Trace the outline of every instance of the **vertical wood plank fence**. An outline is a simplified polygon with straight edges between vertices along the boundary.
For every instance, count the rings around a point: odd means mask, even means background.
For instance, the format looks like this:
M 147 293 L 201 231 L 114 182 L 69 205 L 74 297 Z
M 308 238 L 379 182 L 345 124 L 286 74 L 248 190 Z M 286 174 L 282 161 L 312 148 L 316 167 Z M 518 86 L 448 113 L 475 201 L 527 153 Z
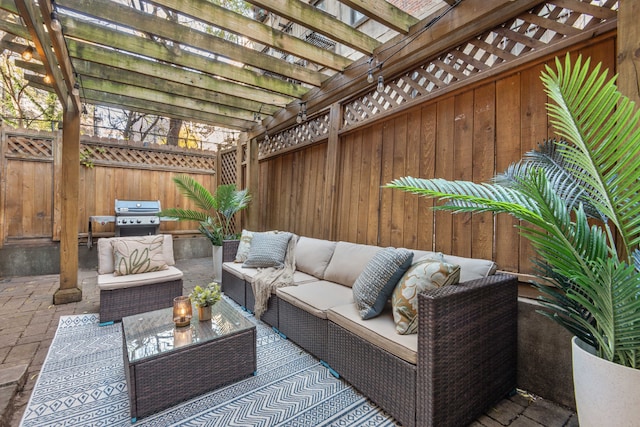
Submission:
M 236 177 L 235 166 L 236 158 L 235 149 L 224 151 L 218 156 L 215 152 L 183 149 L 176 147 L 138 144 L 119 140 L 93 139 L 83 137 L 81 143 L 80 204 L 78 231 L 81 237 L 87 236 L 90 215 L 114 215 L 114 199 L 160 200 L 162 208 L 173 207 L 192 208 L 193 204 L 180 194 L 171 178 L 178 174 L 189 174 L 213 192 L 219 183 L 234 183 Z M 59 240 L 59 224 L 60 220 L 58 179 L 60 171 L 61 135 L 57 132 L 40 132 L 2 127 L 0 137 L 0 245 L 42 241 Z M 197 224 L 186 222 L 161 222 L 160 232 L 176 234 L 188 234 L 197 233 Z M 109 235 L 114 232 L 114 224 L 92 224 L 97 235 Z M 217 173 L 217 162 L 221 163 L 221 173 Z

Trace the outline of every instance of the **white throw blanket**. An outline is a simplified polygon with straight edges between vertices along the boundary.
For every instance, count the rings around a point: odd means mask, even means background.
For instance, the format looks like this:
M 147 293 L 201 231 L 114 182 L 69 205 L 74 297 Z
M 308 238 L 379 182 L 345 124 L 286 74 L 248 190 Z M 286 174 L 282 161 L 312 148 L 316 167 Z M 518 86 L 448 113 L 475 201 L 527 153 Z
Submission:
M 293 276 L 296 268 L 295 263 L 295 249 L 298 237 L 294 233 L 289 241 L 283 267 L 272 267 L 259 269 L 258 273 L 254 277 L 252 283 L 252 287 L 255 299 L 254 313 L 256 318 L 260 318 L 262 314 L 266 311 L 269 299 L 273 291 L 278 288 L 288 286 L 294 286 L 294 281 Z

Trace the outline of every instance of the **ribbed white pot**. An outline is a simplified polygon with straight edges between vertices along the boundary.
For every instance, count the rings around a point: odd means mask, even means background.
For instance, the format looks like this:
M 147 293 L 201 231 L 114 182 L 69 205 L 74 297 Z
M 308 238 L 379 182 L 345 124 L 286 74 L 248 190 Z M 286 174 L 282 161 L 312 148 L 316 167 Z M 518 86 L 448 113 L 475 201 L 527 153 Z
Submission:
M 218 283 L 222 283 L 222 266 L 223 246 L 212 246 L 213 250 L 213 265 L 214 281 Z
M 574 386 L 578 417 L 580 427 L 601 427 L 605 426 L 628 427 L 635 427 L 640 426 L 640 370 L 627 367 L 607 361 L 596 356 L 593 348 L 576 337 L 572 338 L 572 351 Z

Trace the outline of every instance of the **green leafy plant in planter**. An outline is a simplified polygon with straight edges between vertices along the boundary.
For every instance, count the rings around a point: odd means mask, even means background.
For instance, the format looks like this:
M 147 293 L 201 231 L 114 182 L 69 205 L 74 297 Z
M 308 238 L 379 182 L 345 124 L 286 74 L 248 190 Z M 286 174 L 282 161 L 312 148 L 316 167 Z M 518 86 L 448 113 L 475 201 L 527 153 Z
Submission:
M 640 190 L 640 114 L 633 103 L 618 92 L 613 79 L 607 80 L 606 71 L 600 73 L 600 64 L 589 73 L 590 62 L 579 57 L 573 66 L 568 54 L 563 64 L 556 58 L 556 70 L 547 66 L 541 77 L 547 94 L 553 102 L 547 106 L 549 117 L 560 139 L 547 142 L 488 183 L 405 177 L 393 181 L 386 186 L 446 201 L 435 209 L 457 212 L 482 212 L 507 213 L 523 221 L 519 231 L 532 243 L 537 255 L 537 268 L 535 285 L 542 293 L 541 302 L 547 309 L 540 312 L 557 322 L 583 341 L 593 346 L 598 357 L 631 368 L 640 369 Z
M 219 284 L 215 282 L 211 282 L 204 288 L 198 285 L 195 286 L 193 290 L 189 295 L 191 302 L 196 305 L 198 312 L 198 319 L 201 321 L 207 321 L 211 320 L 212 314 L 211 307 L 221 299 L 221 290 Z
M 239 238 L 239 233 L 235 232 L 233 225 L 233 218 L 235 214 L 248 207 L 251 197 L 247 190 L 237 190 L 234 184 L 222 185 L 217 187 L 214 194 L 189 175 L 178 175 L 172 179 L 182 194 L 194 202 L 199 210 L 193 209 L 169 208 L 162 211 L 159 215 L 180 220 L 197 221 L 199 225 L 199 231 L 210 240 L 213 246 L 222 246 L 224 240 L 231 240 Z
M 197 284 L 189 295 L 190 301 L 198 307 L 209 307 L 213 305 L 218 302 L 221 298 L 221 292 L 219 284 L 215 282 L 211 282 L 204 288 Z

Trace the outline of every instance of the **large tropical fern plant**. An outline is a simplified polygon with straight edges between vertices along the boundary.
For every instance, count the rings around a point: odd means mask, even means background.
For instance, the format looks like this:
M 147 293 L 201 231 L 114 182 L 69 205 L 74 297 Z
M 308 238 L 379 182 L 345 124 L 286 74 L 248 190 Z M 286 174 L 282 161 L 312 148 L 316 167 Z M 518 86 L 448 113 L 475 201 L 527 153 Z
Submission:
M 599 357 L 640 370 L 640 186 L 640 114 L 633 103 L 618 92 L 613 79 L 607 80 L 607 72 L 598 65 L 589 73 L 590 60 L 583 61 L 580 56 L 573 65 L 568 54 L 564 62 L 556 58 L 556 69 L 547 66 L 541 77 L 547 94 L 553 102 L 547 105 L 548 115 L 560 139 L 546 142 L 489 183 L 480 183 L 404 177 L 393 181 L 386 186 L 446 201 L 435 208 L 457 212 L 482 212 L 507 213 L 523 221 L 519 231 L 532 243 L 537 255 L 536 286 L 542 291 L 541 302 L 548 309 L 541 311 L 584 341 L 594 346 Z
M 190 175 L 178 175 L 172 179 L 181 193 L 194 202 L 198 209 L 169 208 L 164 210 L 159 214 L 166 217 L 175 218 L 179 220 L 197 221 L 199 225 L 199 231 L 209 239 L 214 246 L 222 246 L 224 240 L 237 238 L 234 228 L 233 219 L 235 214 L 248 207 L 251 197 L 247 190 L 237 190 L 234 184 L 222 185 L 217 187 L 214 195 Z

